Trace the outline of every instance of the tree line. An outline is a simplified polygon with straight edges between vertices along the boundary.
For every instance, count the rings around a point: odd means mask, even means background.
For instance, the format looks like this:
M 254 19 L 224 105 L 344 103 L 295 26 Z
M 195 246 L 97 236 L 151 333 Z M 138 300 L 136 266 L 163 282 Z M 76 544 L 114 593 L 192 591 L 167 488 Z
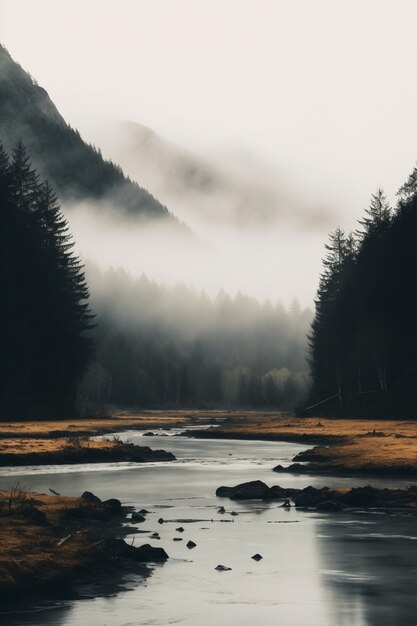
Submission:
M 355 232 L 346 234 L 340 227 L 330 235 L 316 299 L 316 310 L 309 337 L 312 386 L 303 412 L 365 417 L 390 417 L 411 418 L 416 416 L 417 284 L 416 266 L 417 262 L 416 240 L 417 228 L 417 167 L 398 193 L 399 199 L 396 207 L 390 207 L 381 188 L 371 198 L 370 205 Z
M 134 407 L 205 407 L 228 406 L 289 408 L 301 403 L 309 387 L 305 340 L 312 314 L 294 302 L 288 311 L 280 304 L 262 303 L 239 294 L 233 299 L 222 291 L 215 300 L 182 286 L 164 287 L 145 278 L 135 279 L 121 269 L 102 272 L 91 266 L 88 279 L 93 288 L 92 307 L 97 316 L 95 320 L 90 312 L 86 279 L 65 219 L 50 184 L 41 180 L 31 165 L 23 143 L 17 143 L 10 156 L 0 145 L 0 232 L 2 305 L 0 309 L 0 419 L 73 416 L 78 402 Z M 368 417 L 415 417 L 416 406 L 417 258 L 416 243 L 417 167 L 400 191 L 397 207 L 390 207 L 381 189 L 376 192 L 356 232 L 346 234 L 339 228 L 330 235 L 316 299 L 316 310 L 308 338 L 311 385 L 303 412 Z
M 92 293 L 92 306 L 97 315 L 97 326 L 94 331 L 95 356 L 81 387 L 82 396 L 85 403 L 143 407 L 220 407 L 227 406 L 288 408 L 300 402 L 305 395 L 308 384 L 305 336 L 311 320 L 311 311 L 302 309 L 295 300 L 288 311 L 281 304 L 261 303 L 240 293 L 233 299 L 222 290 L 214 300 L 183 285 L 168 287 L 156 283 L 143 276 L 137 280 L 123 270 L 100 271 L 96 266 L 87 266 L 87 274 Z

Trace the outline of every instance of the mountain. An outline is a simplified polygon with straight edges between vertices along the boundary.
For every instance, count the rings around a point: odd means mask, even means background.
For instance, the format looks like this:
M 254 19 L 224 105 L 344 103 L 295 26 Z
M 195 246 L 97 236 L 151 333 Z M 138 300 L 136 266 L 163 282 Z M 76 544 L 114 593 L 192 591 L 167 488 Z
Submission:
M 95 129 L 93 136 L 106 155 L 117 161 L 130 176 L 138 178 L 179 216 L 195 227 L 195 221 L 226 223 L 233 227 L 249 228 L 279 225 L 283 223 L 310 228 L 312 223 L 321 224 L 326 217 L 322 209 L 318 211 L 298 200 L 284 188 L 274 167 L 268 163 L 261 163 L 251 155 L 237 153 L 227 156 L 223 154 L 205 158 L 167 140 L 145 125 L 130 121 L 114 121 Z
M 66 123 L 44 89 L 14 61 L 6 49 L 0 45 L 0 140 L 9 152 L 20 138 L 28 149 L 32 162 L 42 176 L 50 181 L 61 200 L 76 201 L 90 199 L 108 202 L 132 215 L 148 218 L 163 218 L 175 223 L 176 219 L 171 214 L 156 198 L 124 174 L 120 167 L 102 157 L 101 152 L 81 139 L 79 132 Z

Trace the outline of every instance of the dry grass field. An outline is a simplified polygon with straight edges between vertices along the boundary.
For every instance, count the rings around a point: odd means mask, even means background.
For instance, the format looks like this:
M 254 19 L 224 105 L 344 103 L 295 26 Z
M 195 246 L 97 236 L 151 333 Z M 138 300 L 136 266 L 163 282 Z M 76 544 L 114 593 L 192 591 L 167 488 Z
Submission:
M 80 498 L 61 497 L 28 492 L 18 484 L 10 491 L 0 493 L 0 597 L 5 598 L 10 594 L 30 592 L 43 586 L 50 591 L 56 585 L 63 585 L 73 577 L 96 563 L 100 556 L 95 548 L 99 537 L 110 531 L 113 532 L 121 526 L 120 520 L 108 519 L 88 519 L 88 513 L 94 508 L 96 515 L 105 515 L 103 504 L 90 505 Z M 85 511 L 85 516 L 78 516 L 80 509 Z
M 230 415 L 219 427 L 206 430 L 202 436 L 213 436 L 225 438 L 264 439 L 269 440 L 296 441 L 315 444 L 324 444 L 313 449 L 315 470 L 337 471 L 393 474 L 406 473 L 417 476 L 417 421 L 335 419 L 317 418 L 296 418 L 289 414 L 260 412 Z

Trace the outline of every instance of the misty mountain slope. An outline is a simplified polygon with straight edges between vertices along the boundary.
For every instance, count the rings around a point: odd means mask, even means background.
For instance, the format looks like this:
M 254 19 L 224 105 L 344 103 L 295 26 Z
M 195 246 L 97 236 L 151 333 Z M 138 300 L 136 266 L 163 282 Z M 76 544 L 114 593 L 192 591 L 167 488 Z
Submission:
M 151 129 L 139 123 L 128 121 L 113 121 L 95 133 L 94 138 L 108 156 L 120 163 L 129 175 L 140 180 L 179 215 L 182 219 L 189 220 L 193 226 L 201 220 L 205 222 L 221 221 L 235 227 L 248 228 L 278 225 L 284 222 L 293 226 L 310 229 L 315 224 L 320 227 L 327 218 L 325 212 L 304 204 L 296 199 L 294 194 L 289 194 L 277 179 L 277 173 L 270 164 L 260 163 L 251 156 L 248 161 L 247 155 L 236 154 L 231 158 L 204 158 L 183 147 L 166 140 Z
M 66 123 L 44 89 L 36 84 L 33 78 L 16 63 L 5 48 L 0 45 L 0 139 L 8 151 L 21 139 L 26 145 L 34 164 L 42 176 L 50 180 L 61 199 L 74 201 L 90 199 L 107 201 L 118 208 L 124 209 L 130 214 L 148 218 L 167 218 L 172 222 L 177 221 L 162 204 L 147 191 L 125 176 L 121 168 L 110 161 L 103 159 L 101 153 L 92 146 L 84 142 L 79 133 Z

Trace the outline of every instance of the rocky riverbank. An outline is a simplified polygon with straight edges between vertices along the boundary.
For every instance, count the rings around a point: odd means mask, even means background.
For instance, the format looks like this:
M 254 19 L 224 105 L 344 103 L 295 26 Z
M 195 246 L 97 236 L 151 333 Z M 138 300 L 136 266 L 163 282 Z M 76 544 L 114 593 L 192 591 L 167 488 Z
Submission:
M 47 593 L 50 597 L 56 590 L 72 589 L 82 578 L 92 584 L 101 573 L 106 572 L 111 582 L 129 572 L 145 575 L 149 573 L 146 564 L 166 561 L 169 557 L 163 549 L 146 544 L 136 548 L 126 543 L 122 537 L 129 533 L 135 532 L 135 528 L 125 524 L 127 512 L 116 498 L 103 501 L 87 491 L 79 498 L 72 498 L 27 492 L 16 486 L 12 491 L 0 492 L 0 597 L 2 601 Z
M 277 485 L 270 487 L 261 481 L 252 481 L 239 484 L 233 487 L 221 486 L 216 491 L 216 496 L 233 500 L 250 500 L 283 501 L 283 506 L 289 508 L 293 506 L 299 508 L 312 509 L 325 512 L 336 512 L 345 509 L 359 508 L 363 509 L 396 510 L 403 509 L 409 513 L 417 515 L 417 486 L 413 486 L 406 489 L 377 489 L 370 486 L 347 489 L 334 489 L 326 487 L 320 489 L 310 486 L 302 489 L 284 488 Z

